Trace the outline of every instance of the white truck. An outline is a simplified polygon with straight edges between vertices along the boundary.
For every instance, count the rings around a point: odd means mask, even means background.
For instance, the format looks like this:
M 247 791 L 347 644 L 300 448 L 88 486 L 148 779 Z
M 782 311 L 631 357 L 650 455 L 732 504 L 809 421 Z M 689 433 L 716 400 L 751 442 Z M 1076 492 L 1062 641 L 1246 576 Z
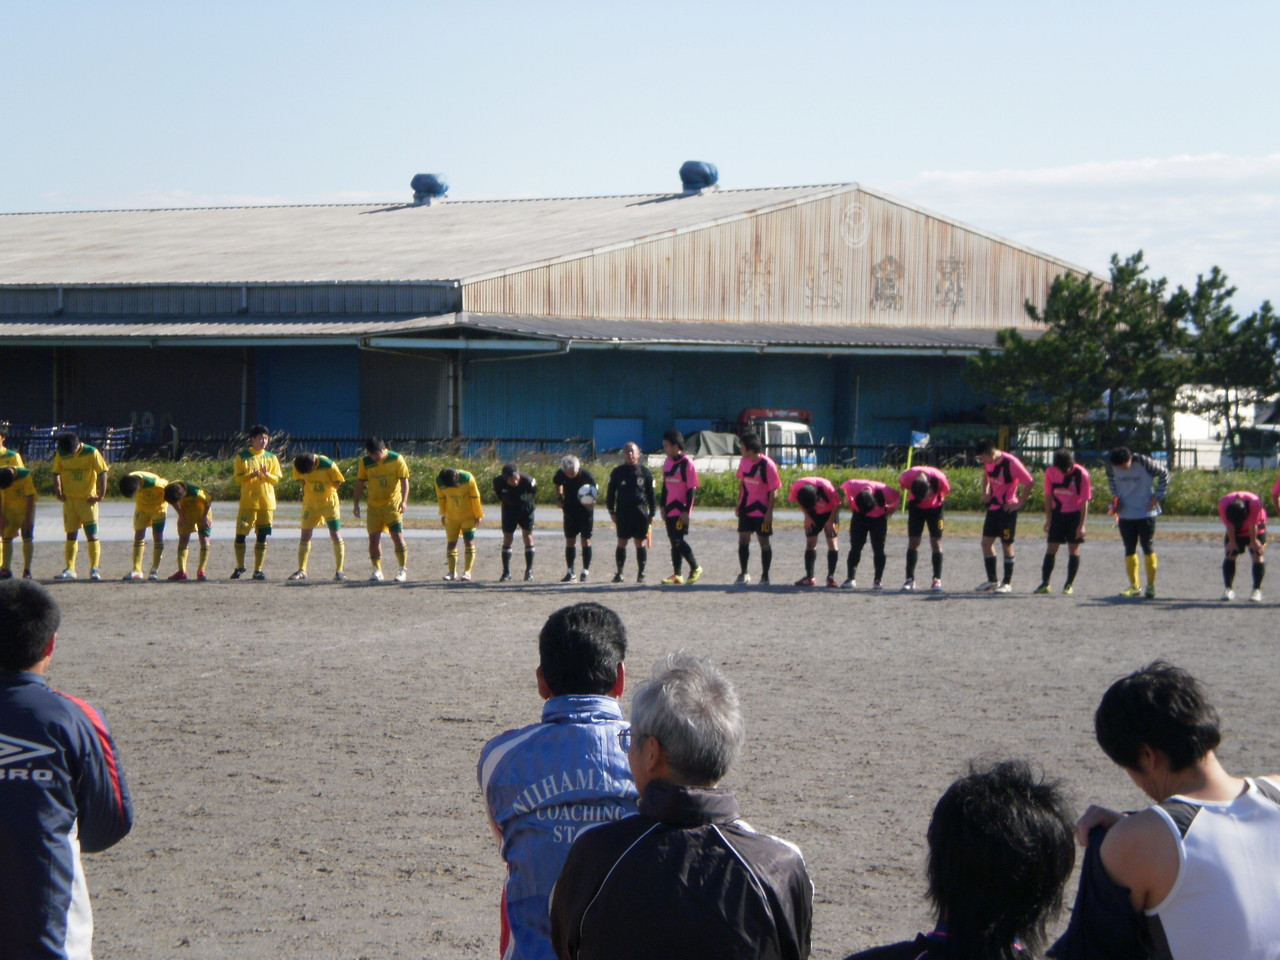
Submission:
M 805 409 L 749 408 L 742 411 L 736 423 L 736 432 L 703 430 L 686 436 L 686 452 L 699 472 L 723 472 L 736 470 L 741 456 L 739 437 L 748 431 L 757 433 L 766 451 L 779 466 L 816 466 L 817 460 L 811 428 L 811 414 Z M 646 462 L 653 469 L 660 470 L 666 457 L 661 454 L 649 455 Z

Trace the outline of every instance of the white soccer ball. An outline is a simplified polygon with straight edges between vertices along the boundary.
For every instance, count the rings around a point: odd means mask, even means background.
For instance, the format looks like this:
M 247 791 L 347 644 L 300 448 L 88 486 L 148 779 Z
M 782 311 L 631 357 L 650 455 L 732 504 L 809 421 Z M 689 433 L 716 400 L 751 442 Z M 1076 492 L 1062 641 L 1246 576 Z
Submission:
M 583 486 L 579 489 L 578 496 L 579 501 L 583 506 L 592 507 L 596 504 L 598 496 L 598 488 L 592 484 L 588 484 Z

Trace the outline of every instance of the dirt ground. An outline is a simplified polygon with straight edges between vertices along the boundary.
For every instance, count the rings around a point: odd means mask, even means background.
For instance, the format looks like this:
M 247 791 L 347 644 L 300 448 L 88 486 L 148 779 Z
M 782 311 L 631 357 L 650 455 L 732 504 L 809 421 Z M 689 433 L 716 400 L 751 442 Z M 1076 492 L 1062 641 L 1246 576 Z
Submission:
M 113 726 L 138 811 L 134 832 L 114 849 L 87 859 L 99 958 L 496 958 L 501 863 L 485 821 L 474 778 L 477 751 L 494 734 L 538 719 L 536 634 L 547 613 L 574 600 L 595 599 L 617 608 L 630 629 L 629 675 L 638 682 L 658 656 L 683 645 L 717 660 L 740 689 L 748 724 L 749 746 L 729 780 L 752 824 L 800 844 L 817 888 L 813 956 L 829 958 L 928 928 L 922 876 L 924 832 L 933 801 L 973 757 L 1027 756 L 1066 781 L 1080 810 L 1091 799 L 1130 809 L 1144 800 L 1091 740 L 1091 710 L 1111 679 L 1158 656 L 1186 666 L 1207 682 L 1225 721 L 1224 763 L 1247 774 L 1280 771 L 1280 701 L 1275 696 L 1276 605 L 1219 604 L 1219 547 L 1193 538 L 1161 543 L 1160 600 L 1123 601 L 1120 545 L 1104 539 L 1088 545 L 1075 597 L 1032 596 L 1042 550 L 1038 535 L 1024 534 L 1014 595 L 967 593 L 983 576 L 975 539 L 948 539 L 945 594 L 732 587 L 736 537 L 727 527 L 702 525 L 691 539 L 708 574 L 695 587 L 661 588 L 669 556 L 659 536 L 646 587 L 608 585 L 613 543 L 598 536 L 593 584 L 560 587 L 563 542 L 550 527 L 541 529 L 537 583 L 497 585 L 497 542 L 484 539 L 475 584 L 442 584 L 440 539 L 413 541 L 408 584 L 282 582 L 293 565 L 294 544 L 283 538 L 271 547 L 268 583 L 213 581 L 203 584 L 52 583 L 65 615 L 51 682 L 98 704 Z M 790 584 L 800 573 L 802 536 L 785 530 L 775 537 L 775 583 Z M 102 564 L 112 580 L 127 568 L 127 543 L 110 542 Z M 886 583 L 901 583 L 903 539 L 894 531 Z M 350 533 L 348 568 L 358 577 L 367 571 L 357 533 Z M 332 572 L 328 546 L 316 541 L 312 574 Z M 231 568 L 229 547 L 223 542 L 212 567 L 219 578 Z M 38 571 L 55 562 L 56 543 L 41 544 Z

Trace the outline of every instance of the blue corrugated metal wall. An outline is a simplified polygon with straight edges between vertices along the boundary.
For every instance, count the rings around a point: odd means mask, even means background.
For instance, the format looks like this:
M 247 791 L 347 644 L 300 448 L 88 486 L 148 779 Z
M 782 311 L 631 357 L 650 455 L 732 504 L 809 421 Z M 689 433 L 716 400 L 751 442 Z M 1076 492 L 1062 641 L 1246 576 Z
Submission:
M 906 444 L 912 430 L 926 430 L 931 422 L 949 419 L 957 414 L 971 411 L 984 402 L 968 383 L 964 374 L 968 362 L 965 358 L 927 357 L 859 357 L 838 361 L 842 369 L 838 376 L 840 398 L 837 433 L 844 442 L 856 440 L 864 444 Z
M 266 424 L 274 431 L 300 437 L 315 436 L 357 437 L 360 431 L 360 369 L 358 351 L 351 347 L 281 347 L 260 349 L 257 353 L 256 419 Z

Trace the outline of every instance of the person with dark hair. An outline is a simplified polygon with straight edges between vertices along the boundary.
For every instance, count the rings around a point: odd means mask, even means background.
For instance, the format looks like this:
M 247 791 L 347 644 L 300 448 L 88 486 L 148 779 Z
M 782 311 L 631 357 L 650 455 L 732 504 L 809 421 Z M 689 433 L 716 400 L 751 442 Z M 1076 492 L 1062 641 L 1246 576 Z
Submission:
M 1265 573 L 1266 520 L 1267 515 L 1260 497 L 1248 491 L 1235 491 L 1221 498 L 1218 503 L 1219 515 L 1226 528 L 1224 539 L 1225 556 L 1222 567 L 1224 590 L 1221 600 L 1228 601 L 1235 599 L 1234 583 L 1237 557 L 1247 550 L 1252 558 L 1252 589 L 1248 599 L 1252 602 L 1263 602 L 1261 587 Z
M 75 579 L 79 529 L 84 529 L 90 568 L 89 577 L 91 581 L 101 581 L 99 569 L 101 546 L 98 536 L 98 505 L 107 493 L 107 465 L 99 450 L 82 442 L 74 431 L 57 436 L 53 469 L 55 494 L 63 506 L 64 528 L 66 532 L 65 569 L 54 578 L 61 580 Z
M 935 805 L 928 829 L 928 892 L 937 918 L 935 929 L 912 940 L 855 953 L 848 960 L 1011 960 L 1039 955 L 1046 937 L 1046 926 L 1061 911 L 1064 886 L 1071 874 L 1075 858 L 1072 817 L 1059 783 L 1038 778 L 1026 761 L 1010 760 L 985 768 L 971 766 L 969 774 L 954 781 Z
M 7 465 L 0 467 L 0 530 L 3 544 L 2 560 L 0 564 L 0 580 L 12 578 L 13 539 L 21 533 L 23 548 L 23 578 L 32 578 L 31 565 L 34 553 L 34 530 L 35 506 L 38 496 L 31 471 L 21 465 L 21 458 L 16 452 L 4 451 L 13 455 L 19 466 Z M 0 454 L 0 462 L 11 464 L 16 461 Z
M 666 456 L 662 469 L 663 481 L 661 507 L 671 548 L 673 575 L 663 580 L 664 585 L 696 584 L 703 572 L 687 539 L 692 511 L 699 486 L 698 473 L 693 461 L 684 452 L 685 438 L 679 430 L 670 429 L 664 434 L 663 445 Z M 682 574 L 682 563 L 688 561 L 689 571 L 687 581 Z
M 835 572 L 838 562 L 838 521 L 841 497 L 833 484 L 827 479 L 820 477 L 804 477 L 794 482 L 790 487 L 788 499 L 800 507 L 805 517 L 805 531 L 804 576 L 795 582 L 795 586 L 810 587 L 817 585 L 814 575 L 817 552 L 817 542 L 819 535 L 825 535 L 827 547 L 827 570 L 826 585 L 830 588 L 837 587 Z
M 248 446 L 237 453 L 234 459 L 234 479 L 240 486 L 240 497 L 234 543 L 235 567 L 229 579 L 239 580 L 245 572 L 245 560 L 247 537 L 252 529 L 255 533 L 253 580 L 266 580 L 264 568 L 268 538 L 271 534 L 276 500 L 275 488 L 282 476 L 282 469 L 277 455 L 266 449 L 269 439 L 269 430 L 261 424 L 254 424 L 248 431 Z
M 652 519 L 657 509 L 652 473 L 641 461 L 641 452 L 637 443 L 629 442 L 623 446 L 623 462 L 612 471 L 609 479 L 606 502 L 611 521 L 615 524 L 617 539 L 615 554 L 616 571 L 612 583 L 622 583 L 628 541 L 634 541 L 637 561 L 637 583 L 644 583 Z
M 1056 555 L 1061 544 L 1066 543 L 1069 551 L 1066 581 L 1062 589 L 1065 595 L 1072 594 L 1074 581 L 1078 573 L 1081 546 L 1085 538 L 1087 516 L 1092 494 L 1091 478 L 1088 470 L 1076 463 L 1073 452 L 1065 447 L 1054 452 L 1052 465 L 1046 470 L 1044 480 L 1044 495 L 1046 516 L 1044 530 L 1047 536 L 1046 552 L 1042 564 L 1042 581 L 1034 592 L 1038 594 L 1051 593 L 1050 580 L 1055 565 Z
M 515 463 L 507 463 L 502 468 L 500 475 L 493 479 L 494 490 L 501 507 L 501 526 L 503 537 L 501 554 L 503 571 L 499 581 L 511 580 L 510 566 L 515 529 L 520 528 L 522 535 L 525 562 L 524 581 L 532 581 L 535 550 L 533 530 L 535 525 L 536 495 L 536 479 L 530 475 L 521 472 Z
M 361 499 L 367 485 L 368 495 L 366 522 L 372 571 L 369 580 L 377 582 L 383 581 L 381 536 L 385 531 L 392 541 L 398 565 L 395 582 L 404 582 L 407 578 L 407 546 L 403 533 L 403 519 L 409 496 L 410 470 L 401 454 L 389 449 L 383 438 L 372 436 L 365 440 L 365 455 L 360 459 L 353 491 L 353 517 L 361 519 Z
M 776 463 L 763 452 L 763 446 L 757 434 L 748 431 L 740 439 L 742 455 L 736 474 L 739 481 L 739 496 L 735 511 L 738 521 L 740 573 L 734 582 L 739 585 L 750 584 L 750 576 L 748 571 L 751 535 L 755 534 L 760 550 L 761 563 L 760 586 L 768 586 L 772 555 L 771 539 L 774 504 L 777 492 L 782 486 Z
M 923 532 L 928 526 L 932 555 L 932 592 L 942 591 L 942 570 L 943 562 L 942 541 L 944 526 L 944 502 L 951 489 L 948 478 L 942 470 L 931 466 L 917 466 L 904 471 L 899 478 L 899 485 L 906 495 L 908 544 L 906 559 L 905 579 L 901 590 L 909 592 L 915 590 L 915 573 Z
M 1095 736 L 1100 747 L 1155 804 L 1130 816 L 1099 806 L 1090 806 L 1076 826 L 1077 841 L 1088 847 L 1071 925 L 1050 953 L 1061 960 L 1143 956 L 1196 960 L 1274 960 L 1280 937 L 1280 776 L 1240 778 L 1225 771 L 1215 753 L 1221 742 L 1219 719 L 1201 684 L 1189 672 L 1158 660 L 1111 684 L 1095 712 Z
M 466 471 L 446 467 L 438 473 L 435 484 L 441 522 L 446 532 L 446 554 L 447 570 L 443 580 L 457 582 L 471 580 L 476 553 L 475 535 L 484 515 L 479 489 L 475 478 Z M 458 572 L 458 540 L 460 535 L 464 542 L 464 563 L 462 571 Z
M 169 505 L 165 496 L 168 481 L 149 471 L 132 471 L 119 479 L 119 492 L 127 498 L 133 498 L 135 502 L 133 522 L 132 570 L 122 578 L 126 581 L 142 581 L 144 577 L 142 570 L 145 553 L 146 535 L 148 528 L 153 532 L 153 562 L 148 579 L 156 582 L 159 578 L 159 567 L 164 551 L 164 533 Z
M 538 691 L 544 702 L 541 722 L 498 735 L 482 749 L 478 766 L 478 780 L 507 871 L 502 901 L 500 951 L 507 960 L 549 960 L 555 956 L 550 939 L 549 898 L 574 838 L 590 827 L 634 814 L 637 792 L 618 735 L 626 727 L 618 701 L 625 686 L 624 660 L 628 643 L 624 626 L 615 612 L 597 603 L 581 603 L 555 611 L 546 621 L 539 636 L 539 665 L 535 672 Z
M 757 832 L 740 818 L 734 793 L 718 786 L 742 749 L 744 727 L 737 693 L 727 678 L 709 662 L 681 650 L 656 663 L 650 680 L 633 697 L 631 725 L 621 736 L 639 795 L 639 815 L 592 828 L 578 835 L 555 886 L 551 902 L 551 939 L 560 960 L 608 957 L 614 960 L 670 960 L 753 957 L 798 960 L 809 956 L 813 890 L 800 849 L 783 840 Z
M 560 583 L 570 583 L 575 581 L 574 567 L 577 557 L 577 543 L 581 541 L 582 559 L 580 582 L 584 583 L 589 580 L 592 557 L 592 539 L 594 523 L 594 511 L 598 490 L 595 479 L 591 473 L 583 467 L 578 457 L 570 454 L 563 457 L 552 482 L 556 488 L 558 502 L 563 514 L 563 531 L 565 538 L 565 557 L 567 569 Z
M 850 540 L 847 561 L 847 578 L 839 585 L 843 588 L 853 588 L 857 586 L 856 573 L 863 549 L 869 536 L 873 553 L 873 590 L 881 590 L 886 560 L 885 548 L 888 520 L 901 504 L 900 494 L 892 487 L 881 482 L 854 478 L 844 482 L 841 487 L 850 509 Z
M 341 533 L 339 490 L 346 479 L 340 467 L 330 458 L 305 451 L 293 458 L 293 479 L 301 484 L 302 492 L 302 511 L 300 523 L 300 540 L 298 550 L 298 568 L 288 579 L 292 581 L 307 580 L 309 575 L 307 569 L 314 530 L 322 524 L 326 526 L 330 536 L 335 562 L 334 580 L 345 581 L 345 543 Z
M 93 921 L 80 853 L 100 852 L 121 840 L 132 829 L 133 809 L 114 741 L 103 716 L 86 701 L 50 689 L 45 676 L 52 660 L 61 613 L 51 594 L 32 580 L 11 580 L 0 583 L 0 738 L 6 749 L 0 761 L 0 773 L 8 773 L 0 797 L 0 953 L 5 958 L 58 958 L 90 960 Z
M 1139 597 L 1145 595 L 1140 585 L 1137 549 L 1140 542 L 1144 555 L 1147 579 L 1145 597 L 1150 599 L 1156 596 L 1157 555 L 1152 544 L 1157 518 L 1162 511 L 1162 503 L 1167 493 L 1170 472 L 1166 467 L 1146 455 L 1132 453 L 1127 447 L 1117 447 L 1110 451 L 1106 469 L 1109 486 L 1114 500 L 1119 529 L 1124 546 L 1128 586 L 1120 594 L 1125 597 Z
M 976 455 L 984 470 L 983 478 L 982 501 L 987 507 L 982 534 L 981 545 L 987 579 L 976 588 L 979 592 L 990 591 L 1000 593 L 1011 593 L 1011 583 L 1015 562 L 1015 543 L 1018 512 L 1021 505 L 1020 492 L 1024 484 L 1029 490 L 1034 479 L 1019 458 L 1008 452 L 997 448 L 990 438 L 981 438 L 975 448 Z M 997 582 L 997 563 L 994 544 L 997 539 L 1001 541 L 1004 560 L 1002 578 Z
M 166 502 L 174 507 L 177 518 L 178 537 L 177 554 L 177 571 L 167 579 L 174 581 L 185 581 L 189 579 L 187 572 L 190 536 L 194 533 L 198 536 L 199 552 L 196 580 L 207 581 L 207 568 L 210 555 L 212 526 L 212 498 L 205 489 L 193 483 L 174 481 L 166 485 L 164 493 Z

